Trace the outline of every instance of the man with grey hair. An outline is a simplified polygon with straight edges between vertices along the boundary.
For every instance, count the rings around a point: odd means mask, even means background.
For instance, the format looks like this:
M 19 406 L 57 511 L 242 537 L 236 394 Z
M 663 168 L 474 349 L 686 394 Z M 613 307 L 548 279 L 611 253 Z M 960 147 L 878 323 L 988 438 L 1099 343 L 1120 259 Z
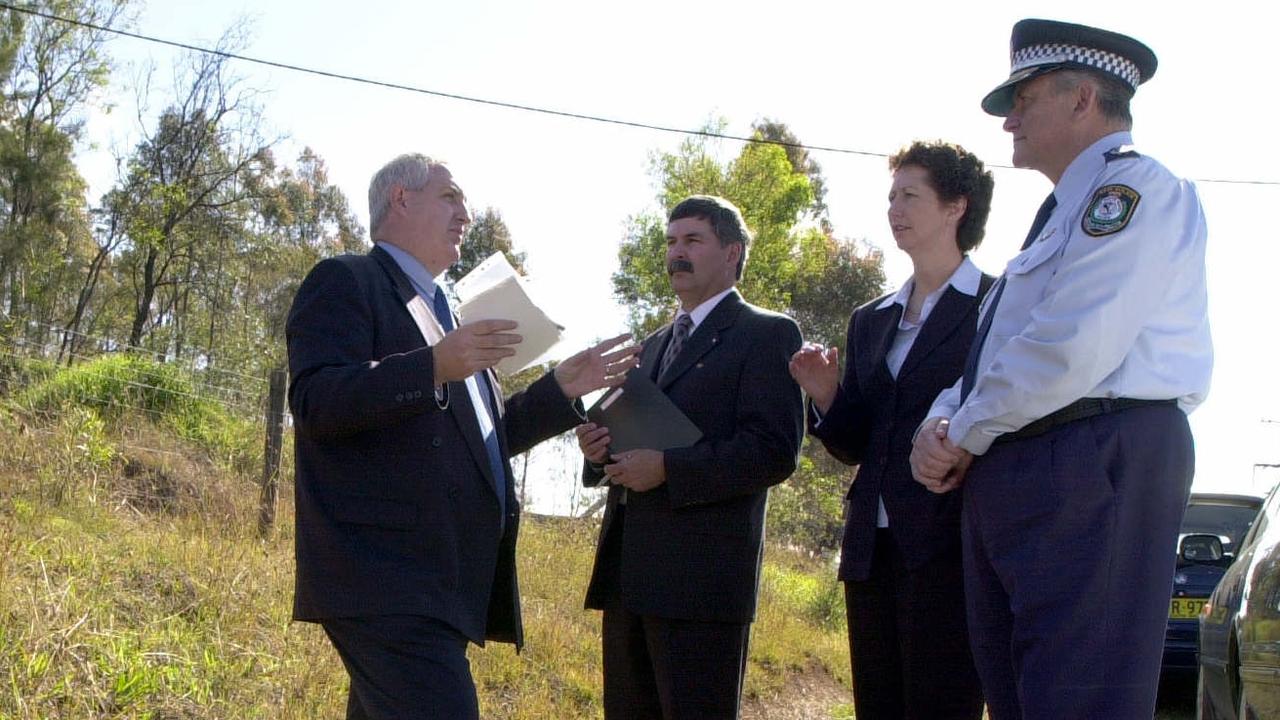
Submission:
M 1194 185 L 1131 149 L 1129 98 L 1156 71 L 1156 56 L 1147 46 L 1123 34 L 1062 22 L 1028 19 L 1013 26 L 1010 77 L 983 98 L 982 109 L 1001 118 L 1012 137 L 1013 165 L 1037 170 L 1054 183 L 1021 248 L 987 296 L 962 379 L 936 399 L 914 441 L 911 462 L 915 479 L 937 493 L 963 484 L 962 533 L 966 600 L 972 649 L 992 720 L 1055 718 L 1152 718 L 1175 567 L 1175 549 L 1194 467 L 1193 444 L 1186 417 L 1208 392 L 1213 357 L 1207 315 L 1205 218 Z
M 586 460 L 584 479 L 592 486 L 606 480 L 611 484 L 586 605 L 603 611 L 604 716 L 608 720 L 737 718 L 751 622 L 756 608 L 768 489 L 789 477 L 795 468 L 804 426 L 800 389 L 788 371 L 789 360 L 802 343 L 799 329 L 793 319 L 746 303 L 735 288 L 745 269 L 750 235 L 738 209 L 722 197 L 694 196 L 679 203 L 669 214 L 665 264 L 679 307 L 674 321 L 645 339 L 639 367 L 701 431 L 703 437 L 692 446 L 665 450 L 640 449 L 609 455 L 609 428 L 584 423 L 577 431 Z
M 296 428 L 296 583 L 294 619 L 321 623 L 351 676 L 347 718 L 479 718 L 478 702 L 466 655 L 467 642 L 523 642 L 514 556 L 520 514 L 507 458 L 582 421 L 580 395 L 620 383 L 639 350 L 620 335 L 572 356 L 523 391 L 503 400 L 493 368 L 521 340 L 512 321 L 490 320 L 458 326 L 438 279 L 456 261 L 469 217 L 464 194 L 446 166 L 420 154 L 395 158 L 376 174 L 370 186 L 371 235 L 376 245 L 368 255 L 331 257 L 313 268 L 298 290 L 287 323 L 290 375 L 289 401 Z

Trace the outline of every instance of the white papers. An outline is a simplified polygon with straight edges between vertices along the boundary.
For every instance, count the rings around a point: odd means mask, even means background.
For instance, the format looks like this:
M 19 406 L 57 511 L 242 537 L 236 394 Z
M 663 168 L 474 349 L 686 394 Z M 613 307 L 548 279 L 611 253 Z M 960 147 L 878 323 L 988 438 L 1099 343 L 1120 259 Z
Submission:
M 454 285 L 454 289 L 460 301 L 458 312 L 463 325 L 489 319 L 502 319 L 514 321 L 519 325 L 514 331 L 523 337 L 523 341 L 515 346 L 516 354 L 504 359 L 495 366 L 498 371 L 508 375 L 521 371 L 543 360 L 561 339 L 564 328 L 554 322 L 531 300 L 523 282 L 500 251 L 486 259 Z

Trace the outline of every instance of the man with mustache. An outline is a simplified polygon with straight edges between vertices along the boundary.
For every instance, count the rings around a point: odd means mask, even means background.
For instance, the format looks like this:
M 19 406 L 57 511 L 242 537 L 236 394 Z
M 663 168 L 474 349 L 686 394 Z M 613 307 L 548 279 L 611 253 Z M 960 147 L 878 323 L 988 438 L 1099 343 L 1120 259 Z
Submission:
M 750 629 L 756 606 L 768 488 L 788 478 L 795 468 L 804 425 L 801 391 L 787 370 L 790 357 L 801 345 L 801 334 L 793 319 L 747 304 L 735 289 L 746 263 L 750 235 L 737 208 L 721 197 L 693 196 L 676 205 L 668 218 L 666 262 L 671 285 L 681 304 L 674 322 L 645 339 L 639 367 L 703 433 L 693 446 L 662 451 L 641 449 L 610 456 L 608 428 L 586 423 L 576 429 L 586 460 L 584 479 L 611 484 L 586 606 L 603 611 L 604 716 L 609 720 L 632 718 L 737 718 Z

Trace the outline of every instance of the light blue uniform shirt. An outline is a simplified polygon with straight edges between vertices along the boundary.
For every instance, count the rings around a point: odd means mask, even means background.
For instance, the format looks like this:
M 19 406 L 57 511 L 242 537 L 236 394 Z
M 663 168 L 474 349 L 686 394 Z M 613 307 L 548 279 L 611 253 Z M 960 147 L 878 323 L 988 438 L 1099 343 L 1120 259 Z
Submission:
M 983 454 L 999 435 L 1016 430 L 1081 398 L 1176 399 L 1185 413 L 1202 403 L 1209 389 L 1213 355 L 1207 313 L 1205 254 L 1207 231 L 1203 210 L 1193 183 L 1175 176 L 1154 159 L 1134 154 L 1108 156 L 1131 142 L 1130 132 L 1117 132 L 1098 140 L 1072 161 L 1053 190 L 1058 204 L 1034 243 L 1011 260 L 1005 268 L 1005 288 L 980 355 L 976 382 L 965 403 L 960 403 L 960 380 L 937 398 L 927 417 L 951 417 L 949 439 L 975 454 Z M 1122 209 L 1102 202 L 1113 185 L 1124 198 L 1136 194 L 1127 223 L 1115 231 L 1109 223 Z M 981 311 L 989 310 L 990 292 Z

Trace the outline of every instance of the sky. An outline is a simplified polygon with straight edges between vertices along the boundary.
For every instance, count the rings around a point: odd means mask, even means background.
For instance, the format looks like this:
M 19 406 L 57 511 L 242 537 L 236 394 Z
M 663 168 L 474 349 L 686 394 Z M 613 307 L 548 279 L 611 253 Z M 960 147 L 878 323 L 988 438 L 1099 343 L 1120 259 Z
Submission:
M 670 127 L 694 129 L 722 117 L 730 134 L 749 135 L 751 122 L 767 117 L 785 122 L 805 143 L 864 151 L 869 155 L 815 151 L 828 185 L 827 203 L 837 234 L 883 249 L 890 290 L 910 277 L 910 262 L 894 245 L 885 217 L 890 176 L 883 156 L 918 138 L 958 142 L 993 166 L 1010 164 L 1011 143 L 999 120 L 980 111 L 980 97 L 1008 76 L 1009 29 L 1022 17 L 1042 17 L 1100 26 L 1133 35 L 1155 49 L 1160 68 L 1133 100 L 1135 146 L 1183 176 L 1196 179 L 1209 222 L 1208 276 L 1216 361 L 1210 397 L 1190 418 L 1197 445 L 1196 491 L 1265 492 L 1278 473 L 1254 465 L 1280 463 L 1280 382 L 1276 378 L 1275 276 L 1280 257 L 1275 211 L 1280 202 L 1280 150 L 1275 142 L 1276 102 L 1270 88 L 1280 64 L 1273 52 L 1275 12 L 1263 3 L 1052 3 L 1039 1 L 966 3 L 756 2 L 650 0 L 640 3 L 469 0 L 461 3 L 297 0 L 169 0 L 141 8 L 135 31 L 189 44 L 209 45 L 238 20 L 248 22 L 247 56 L 420 88 Z M 683 136 L 487 106 L 235 62 L 232 69 L 258 94 L 269 134 L 284 136 L 277 155 L 290 163 L 304 146 L 317 151 L 367 227 L 367 181 L 389 158 L 412 150 L 445 160 L 475 207 L 500 210 L 526 260 L 537 297 L 567 330 L 566 352 L 625 329 L 625 314 L 613 301 L 610 281 L 627 217 L 658 210 L 649 162 L 654 152 L 676 150 Z M 131 79 L 144 61 L 164 72 L 173 65 L 176 50 L 122 37 L 109 46 L 120 65 L 110 96 L 114 110 L 92 115 L 88 127 L 95 144 L 80 157 L 94 199 L 114 181 L 109 148 L 130 148 L 138 138 Z M 1014 255 L 1050 182 L 1032 171 L 995 168 L 996 188 L 986 239 L 972 257 L 983 270 L 997 275 Z M 535 511 L 564 511 L 574 479 L 556 470 L 533 494 Z M 737 141 L 720 141 L 717 146 L 727 159 L 741 150 Z M 1271 185 L 1203 182 L 1222 179 L 1266 181 Z

